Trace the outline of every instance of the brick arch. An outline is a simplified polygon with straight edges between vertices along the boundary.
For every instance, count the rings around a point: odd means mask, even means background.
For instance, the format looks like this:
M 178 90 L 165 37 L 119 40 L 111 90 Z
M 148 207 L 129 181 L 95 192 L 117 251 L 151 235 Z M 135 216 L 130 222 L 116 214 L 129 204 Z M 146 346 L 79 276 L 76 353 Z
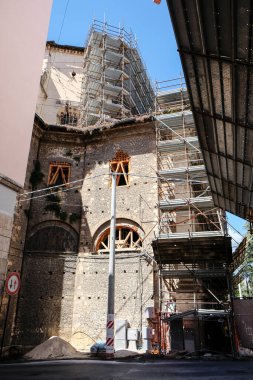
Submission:
M 117 242 L 117 236 L 121 238 L 122 244 L 122 251 L 128 250 L 132 250 L 139 249 L 142 247 L 142 241 L 144 237 L 144 233 L 142 229 L 138 224 L 131 220 L 125 219 L 117 219 L 116 228 L 116 250 L 120 251 L 121 249 L 119 242 Z M 106 245 L 106 239 L 108 238 L 110 231 L 110 221 L 109 221 L 100 226 L 94 235 L 94 247 L 96 251 L 108 251 L 104 245 Z M 125 240 L 125 243 L 122 242 Z M 104 244 L 103 246 L 102 241 Z
M 31 232 L 28 238 L 26 245 L 26 251 L 29 252 L 71 252 L 76 253 L 78 250 L 78 235 L 76 231 L 69 225 L 63 222 L 57 221 L 47 221 L 39 224 L 34 227 Z

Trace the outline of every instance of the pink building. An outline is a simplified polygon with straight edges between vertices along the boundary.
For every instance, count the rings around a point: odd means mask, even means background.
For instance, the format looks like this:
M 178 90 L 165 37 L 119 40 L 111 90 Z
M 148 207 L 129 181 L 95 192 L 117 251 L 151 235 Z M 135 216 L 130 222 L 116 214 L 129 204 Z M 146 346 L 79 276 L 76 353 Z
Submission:
M 0 43 L 1 49 L 0 72 L 1 79 L 0 98 L 1 111 L 0 116 L 1 137 L 0 142 L 0 299 L 3 292 L 3 285 L 5 277 L 13 219 L 17 193 L 23 187 L 25 176 L 37 98 L 42 64 L 52 3 L 52 0 L 2 0 L 0 6 Z

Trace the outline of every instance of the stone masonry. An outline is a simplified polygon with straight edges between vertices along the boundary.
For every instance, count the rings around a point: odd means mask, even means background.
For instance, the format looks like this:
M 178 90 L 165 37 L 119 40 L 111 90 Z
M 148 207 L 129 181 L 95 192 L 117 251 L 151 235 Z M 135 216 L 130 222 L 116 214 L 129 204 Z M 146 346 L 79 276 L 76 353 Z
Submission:
M 107 305 L 108 252 L 98 253 L 98 241 L 109 226 L 111 194 L 109 173 L 110 162 L 119 150 L 129 155 L 129 184 L 125 186 L 117 186 L 117 225 L 134 229 L 142 239 L 142 249 L 131 249 L 116 252 L 116 281 L 115 310 L 116 318 L 129 320 L 131 327 L 140 328 L 147 323 L 144 312 L 147 306 L 153 306 L 153 269 L 143 256 L 144 252 L 152 253 L 150 244 L 157 226 L 157 196 L 155 126 L 151 118 L 144 120 L 134 120 L 102 128 L 96 127 L 86 130 L 73 128 L 46 126 L 39 118 L 35 124 L 27 173 L 26 190 L 47 190 L 27 195 L 26 201 L 20 202 L 14 222 L 14 229 L 19 232 L 19 236 L 13 235 L 12 250 L 19 248 L 16 259 L 9 262 L 9 270 L 16 266 L 21 273 L 22 285 L 18 298 L 10 308 L 11 318 L 6 335 L 4 346 L 9 345 L 23 352 L 47 339 L 53 335 L 57 335 L 69 341 L 78 349 L 87 349 L 94 341 L 105 338 L 105 328 Z M 71 166 L 69 181 L 74 183 L 56 191 L 48 187 L 49 169 L 52 162 L 64 162 Z M 40 181 L 32 186 L 31 179 L 36 170 Z

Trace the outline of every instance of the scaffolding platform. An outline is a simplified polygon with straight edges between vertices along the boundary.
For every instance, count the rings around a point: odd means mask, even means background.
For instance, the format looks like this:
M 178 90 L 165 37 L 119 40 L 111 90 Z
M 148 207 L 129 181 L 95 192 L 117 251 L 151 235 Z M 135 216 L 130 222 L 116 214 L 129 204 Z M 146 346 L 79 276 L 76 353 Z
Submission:
M 219 327 L 219 318 L 226 317 L 229 325 L 229 314 L 226 310 L 203 309 L 203 305 L 215 306 L 219 309 L 225 305 L 220 301 L 230 293 L 229 282 L 229 266 L 232 260 L 231 238 L 227 234 L 226 225 L 223 211 L 214 206 L 203 158 L 200 148 L 192 113 L 189 106 L 189 101 L 183 78 L 178 80 L 157 83 L 156 113 L 155 117 L 157 134 L 158 180 L 159 191 L 158 204 L 159 217 L 158 230 L 152 244 L 155 259 L 157 263 L 160 290 L 158 303 L 160 307 L 162 325 L 161 344 L 165 351 L 173 347 L 180 347 L 184 349 L 190 340 L 181 338 L 186 334 L 187 325 L 196 330 L 196 336 L 200 347 L 207 332 L 208 326 L 195 323 L 199 318 L 209 319 Z M 169 316 L 171 310 L 170 306 L 174 303 L 176 311 Z M 189 347 L 193 349 L 195 339 L 193 339 Z M 171 341 L 167 340 L 169 330 Z M 180 329 L 182 336 L 178 333 Z
M 87 47 L 85 52 L 81 102 L 81 123 L 83 127 L 110 120 L 151 113 L 154 109 L 154 92 L 135 40 L 132 34 L 127 32 L 124 28 L 118 28 L 108 24 L 107 22 L 102 22 L 95 20 L 90 30 L 87 42 Z
M 231 238 L 225 236 L 219 231 L 203 231 L 205 232 L 181 233 L 161 234 L 158 238 L 153 241 L 152 245 L 156 261 L 161 265 L 173 263 L 177 264 L 181 262 L 188 263 L 192 263 L 217 260 L 218 262 L 231 263 L 232 257 Z M 175 272 L 175 278 L 177 277 Z
M 202 209 L 210 208 L 214 207 L 213 200 L 212 196 L 208 196 L 206 197 L 199 197 L 184 199 L 179 199 L 181 198 L 167 200 L 167 199 L 164 200 L 160 200 L 159 205 L 160 209 L 163 210 L 170 210 L 179 209 L 181 210 L 190 208 L 189 207 L 189 205 L 194 205 L 201 208 Z

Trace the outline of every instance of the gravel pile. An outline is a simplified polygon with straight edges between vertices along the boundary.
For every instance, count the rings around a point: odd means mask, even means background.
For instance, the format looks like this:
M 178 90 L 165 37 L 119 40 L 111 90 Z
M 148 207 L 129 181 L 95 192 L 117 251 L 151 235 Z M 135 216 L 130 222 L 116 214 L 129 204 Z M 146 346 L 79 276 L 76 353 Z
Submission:
M 41 344 L 37 346 L 29 352 L 25 354 L 25 358 L 36 360 L 48 359 L 57 358 L 62 358 L 77 357 L 80 355 L 72 345 L 59 337 L 54 336 L 49 339 Z

